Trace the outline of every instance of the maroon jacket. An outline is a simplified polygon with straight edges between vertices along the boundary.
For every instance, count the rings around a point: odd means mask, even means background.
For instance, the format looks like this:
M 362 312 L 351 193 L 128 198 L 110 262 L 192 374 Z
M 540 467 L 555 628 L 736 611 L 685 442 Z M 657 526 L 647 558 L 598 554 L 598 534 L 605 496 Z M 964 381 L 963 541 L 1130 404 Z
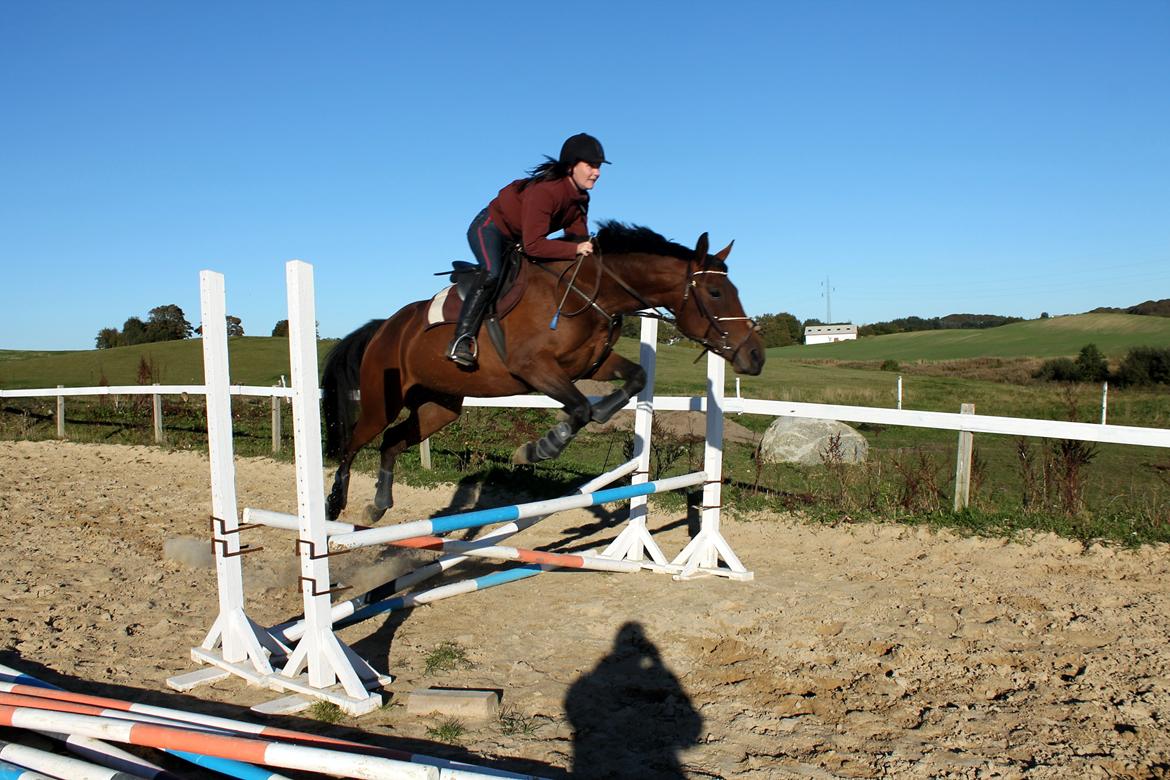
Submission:
M 498 228 L 510 239 L 520 241 L 526 254 L 533 257 L 553 259 L 574 259 L 576 255 L 576 242 L 563 240 L 549 240 L 546 236 L 563 229 L 567 237 L 575 237 L 577 242 L 586 240 L 588 236 L 587 217 L 589 193 L 579 190 L 569 176 L 560 179 L 530 183 L 521 191 L 520 186 L 526 179 L 517 180 L 504 187 L 489 205 L 489 215 Z

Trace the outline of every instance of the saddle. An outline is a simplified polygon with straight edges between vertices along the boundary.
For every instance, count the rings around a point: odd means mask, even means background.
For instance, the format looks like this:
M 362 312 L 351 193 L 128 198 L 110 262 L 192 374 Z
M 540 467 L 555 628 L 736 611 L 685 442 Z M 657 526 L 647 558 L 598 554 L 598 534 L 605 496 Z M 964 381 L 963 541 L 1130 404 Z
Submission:
M 514 244 L 503 254 L 503 266 L 484 319 L 484 325 L 499 355 L 506 360 L 505 341 L 501 320 L 515 308 L 528 284 L 528 259 L 518 244 Z M 438 292 L 431 300 L 427 310 L 426 330 L 446 324 L 454 324 L 458 319 L 464 298 L 478 282 L 479 264 L 463 261 L 452 261 L 452 271 L 438 272 L 436 276 L 448 275 L 451 285 Z

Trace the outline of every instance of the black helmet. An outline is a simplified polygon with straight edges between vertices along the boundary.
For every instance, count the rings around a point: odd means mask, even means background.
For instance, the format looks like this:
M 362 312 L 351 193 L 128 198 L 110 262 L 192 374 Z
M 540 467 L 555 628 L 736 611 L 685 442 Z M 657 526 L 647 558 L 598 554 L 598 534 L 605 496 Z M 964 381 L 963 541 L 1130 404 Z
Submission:
M 559 158 L 559 163 L 568 166 L 574 165 L 579 161 L 584 161 L 596 167 L 604 163 L 610 163 L 605 158 L 604 150 L 600 142 L 594 137 L 585 133 L 579 133 L 568 138 L 563 144 Z

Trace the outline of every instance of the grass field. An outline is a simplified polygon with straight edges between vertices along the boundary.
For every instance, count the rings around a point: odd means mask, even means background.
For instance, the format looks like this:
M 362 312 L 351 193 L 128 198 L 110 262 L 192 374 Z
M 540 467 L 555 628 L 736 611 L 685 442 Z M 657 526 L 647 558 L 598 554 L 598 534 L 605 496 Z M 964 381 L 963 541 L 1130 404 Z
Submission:
M 948 511 L 956 437 L 953 432 L 894 427 L 860 426 L 871 447 L 870 463 L 850 469 L 760 464 L 751 446 L 730 446 L 726 452 L 727 505 L 735 508 L 794 511 L 819 521 L 874 519 L 956 526 L 982 533 L 1012 533 L 1022 528 L 1041 528 L 1080 538 L 1105 538 L 1120 542 L 1170 541 L 1170 454 L 1161 449 L 1096 445 L 1075 456 L 1084 461 L 1073 470 L 1075 501 L 1060 503 L 1070 472 L 1060 443 L 988 435 L 976 437 L 976 480 L 973 510 L 958 515 Z M 1136 344 L 1170 345 L 1170 319 L 1124 315 L 1084 315 L 1004 326 L 988 331 L 936 331 L 878 337 L 842 344 L 772 350 L 762 376 L 741 378 L 744 397 L 894 408 L 898 374 L 876 370 L 880 360 L 973 362 L 988 352 L 1006 358 L 1023 353 L 1043 357 L 1073 354 L 1091 340 L 1115 359 Z M 584 435 L 558 461 L 536 467 L 512 467 L 508 461 L 512 449 L 525 438 L 541 434 L 555 420 L 552 412 L 472 409 L 433 440 L 435 471 L 423 472 L 413 451 L 402 457 L 399 478 L 418 483 L 493 480 L 534 498 L 551 497 L 625 458 L 630 434 Z M 0 386 L 7 388 L 134 384 L 142 358 L 157 366 L 157 381 L 166 384 L 202 383 L 202 356 L 198 339 L 107 350 L 33 354 L 0 350 Z M 979 413 L 1046 419 L 1099 421 L 1100 386 L 1047 384 L 1024 378 L 1016 382 L 957 375 L 930 375 L 904 371 L 903 408 L 957 412 L 961 403 L 974 403 Z M 119 443 L 149 443 L 151 427 L 149 405 L 142 399 L 70 399 L 66 410 L 70 439 Z M 289 371 L 286 338 L 242 337 L 231 339 L 232 382 L 270 386 Z M 1110 389 L 1109 422 L 1170 428 L 1170 399 L 1164 389 Z M 697 347 L 660 347 L 657 392 L 668 396 L 703 393 L 704 371 Z M 0 415 L 0 436 L 8 438 L 53 438 L 53 400 L 11 400 Z M 168 398 L 165 407 L 168 447 L 205 448 L 202 399 Z M 236 449 L 242 455 L 267 453 L 270 439 L 268 401 L 235 399 Z M 664 475 L 699 468 L 702 443 L 655 434 L 655 471 Z M 735 422 L 762 432 L 772 419 L 742 414 Z M 358 461 L 358 468 L 376 471 L 375 452 L 369 449 Z M 618 350 L 636 358 L 637 342 L 624 339 Z M 728 392 L 734 393 L 734 378 L 729 371 Z M 320 343 L 322 356 L 333 342 Z
M 1170 318 L 1121 314 L 1082 314 L 1015 323 L 994 328 L 978 330 L 941 330 L 894 334 L 851 341 L 807 346 L 799 345 L 768 350 L 769 359 L 790 360 L 811 359 L 929 361 L 966 359 L 981 357 L 1074 357 L 1085 344 L 1094 342 L 1107 357 L 1120 358 L 1133 346 L 1170 346 Z

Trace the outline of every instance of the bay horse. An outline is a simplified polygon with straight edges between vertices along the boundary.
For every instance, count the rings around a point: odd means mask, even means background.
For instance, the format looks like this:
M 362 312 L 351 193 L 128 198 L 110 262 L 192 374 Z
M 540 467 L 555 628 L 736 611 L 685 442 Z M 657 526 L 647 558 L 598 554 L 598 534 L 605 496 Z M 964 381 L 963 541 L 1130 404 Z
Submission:
M 328 354 L 322 375 L 327 454 L 340 463 L 327 502 L 328 519 L 336 519 L 347 503 L 350 468 L 357 452 L 382 432 L 381 457 L 373 505 L 366 508 L 367 521 L 376 522 L 393 504 L 393 471 L 398 455 L 453 422 L 460 415 L 464 397 L 495 397 L 539 391 L 562 403 L 567 416 L 540 439 L 520 446 L 512 459 L 517 463 L 532 463 L 557 457 L 586 423 L 607 420 L 643 388 L 646 376 L 641 366 L 612 351 L 622 316 L 650 308 L 664 308 L 672 314 L 681 333 L 729 361 L 737 373 L 759 375 L 766 356 L 754 322 L 746 316 L 725 264 L 732 245 L 709 256 L 707 233 L 700 235 L 694 250 L 668 240 L 647 228 L 605 221 L 596 235 L 593 254 L 566 261 L 524 260 L 527 286 L 519 303 L 502 318 L 505 359 L 481 330 L 478 369 L 466 370 L 445 357 L 454 324 L 428 326 L 428 300 L 410 303 L 386 320 L 374 320 L 343 338 Z M 593 405 L 572 383 L 579 379 L 624 380 L 620 387 Z M 353 422 L 353 392 L 360 389 L 360 412 Z M 549 321 L 568 301 L 567 310 L 553 330 Z M 407 417 L 395 422 L 405 408 Z

